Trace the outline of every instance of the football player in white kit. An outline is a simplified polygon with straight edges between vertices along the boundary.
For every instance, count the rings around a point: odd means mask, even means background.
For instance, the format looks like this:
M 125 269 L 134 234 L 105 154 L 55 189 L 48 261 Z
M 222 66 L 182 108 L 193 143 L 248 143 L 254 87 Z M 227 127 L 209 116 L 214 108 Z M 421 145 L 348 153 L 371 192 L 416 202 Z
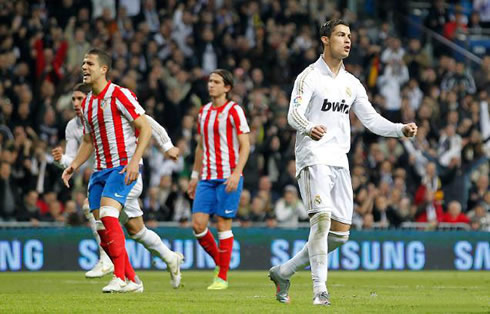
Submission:
M 292 93 L 288 115 L 288 122 L 297 131 L 295 148 L 296 162 L 296 174 L 299 183 L 301 195 L 310 216 L 310 231 L 307 244 L 297 254 L 284 264 L 272 267 L 269 272 L 269 276 L 276 286 L 276 299 L 284 304 L 289 302 L 290 277 L 298 270 L 310 264 L 313 283 L 313 305 L 329 305 L 330 301 L 326 283 L 328 263 L 327 254 L 348 241 L 353 211 L 353 193 L 347 156 L 350 146 L 350 121 L 349 114 L 351 110 L 369 130 L 381 136 L 394 137 L 414 137 L 417 131 L 416 123 L 403 124 L 390 122 L 377 113 L 369 101 L 364 87 L 358 79 L 345 70 L 342 60 L 348 56 L 351 48 L 350 29 L 347 23 L 336 18 L 325 23 L 319 30 L 323 47 L 323 53 L 316 62 L 307 67 L 296 79 Z
M 138 198 L 142 191 L 143 185 L 140 175 L 136 184 L 131 191 L 124 206 L 124 210 L 120 214 L 119 220 L 126 228 L 131 238 L 140 243 L 153 254 L 160 257 L 166 264 L 171 276 L 171 283 L 174 288 L 179 288 L 181 279 L 180 266 L 183 261 L 183 257 L 181 253 L 173 252 L 164 244 L 159 236 L 153 231 L 146 228 L 142 219 L 143 213 L 140 207 Z M 81 143 L 83 135 L 83 126 L 81 120 L 82 117 L 80 108 L 82 101 L 90 91 L 90 87 L 83 84 L 77 84 L 72 91 L 72 104 L 77 116 L 68 122 L 65 130 L 66 146 L 66 151 L 64 155 L 62 147 L 57 147 L 52 150 L 52 154 L 55 160 L 55 164 L 64 169 L 69 166 L 76 154 Z M 96 221 L 93 214 L 90 211 L 87 198 L 83 207 L 85 216 L 88 220 L 93 233 L 99 245 L 100 258 L 94 267 L 84 275 L 88 278 L 99 278 L 104 276 L 113 272 L 114 267 L 109 257 L 100 245 L 100 238 L 97 232 Z M 146 118 L 151 125 L 153 137 L 165 153 L 166 157 L 175 160 L 179 157 L 179 149 L 173 145 L 165 129 L 152 118 L 146 114 Z

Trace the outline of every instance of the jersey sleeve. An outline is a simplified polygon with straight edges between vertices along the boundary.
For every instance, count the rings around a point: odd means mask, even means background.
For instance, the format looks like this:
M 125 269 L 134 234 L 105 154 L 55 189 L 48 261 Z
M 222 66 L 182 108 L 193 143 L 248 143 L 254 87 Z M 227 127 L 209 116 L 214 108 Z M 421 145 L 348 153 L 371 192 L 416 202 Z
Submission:
M 61 161 L 61 163 L 65 168 L 68 167 L 73 160 L 76 156 L 78 151 L 80 139 L 79 138 L 78 139 L 75 131 L 72 127 L 68 127 L 74 124 L 69 124 L 66 129 L 65 131 L 66 145 L 65 150 L 65 154 L 63 154 Z
M 242 108 L 238 105 L 234 105 L 232 109 L 231 107 L 230 113 L 231 115 L 238 135 L 251 132 L 244 112 Z
M 403 135 L 402 129 L 404 124 L 398 123 L 394 123 L 386 119 L 376 112 L 369 100 L 364 86 L 357 80 L 356 93 L 356 97 L 353 104 L 353 110 L 356 115 L 362 123 L 365 126 L 372 132 L 379 135 L 389 137 L 402 137 Z
M 313 94 L 313 85 L 311 81 L 313 76 L 311 73 L 312 68 L 308 68 L 302 73 L 301 73 L 295 81 L 293 89 L 291 96 L 290 104 L 288 114 L 288 122 L 291 127 L 303 134 L 308 135 L 314 126 L 315 125 L 306 118 L 305 113 L 308 107 Z
M 145 112 L 139 103 L 135 95 L 129 90 L 125 88 L 118 88 L 115 93 L 116 101 L 116 105 L 117 107 L 128 121 L 132 122 Z
M 81 105 L 82 115 L 83 135 L 88 134 L 92 132 L 92 130 L 86 118 L 85 113 L 88 109 L 87 108 L 87 98 L 90 96 L 88 96 L 84 98 Z M 65 131 L 66 133 L 66 130 Z
M 151 117 L 149 115 L 145 115 L 146 118 L 150 124 L 152 131 L 152 137 L 157 141 L 159 146 L 166 152 L 174 146 L 167 132 L 163 126 L 162 126 L 156 121 Z

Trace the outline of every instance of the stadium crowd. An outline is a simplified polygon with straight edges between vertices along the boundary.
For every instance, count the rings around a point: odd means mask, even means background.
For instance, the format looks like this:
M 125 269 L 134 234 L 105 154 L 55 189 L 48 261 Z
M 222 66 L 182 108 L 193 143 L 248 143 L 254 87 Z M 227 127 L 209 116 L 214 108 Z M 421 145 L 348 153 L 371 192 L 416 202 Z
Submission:
M 113 67 L 109 74 L 111 80 L 134 91 L 146 111 L 165 127 L 182 154 L 178 162 L 165 159 L 155 144 L 146 151 L 143 179 L 145 188 L 141 201 L 149 227 L 160 221 L 175 221 L 187 226 L 191 215 L 191 201 L 186 194 L 196 142 L 196 119 L 200 106 L 207 102 L 207 75 L 216 68 L 230 69 L 236 81 L 231 97 L 244 108 L 251 128 L 251 152 L 244 174 L 244 187 L 237 219 L 244 228 L 260 221 L 268 226 L 294 227 L 307 218 L 295 178 L 294 145 L 295 134 L 288 124 L 287 115 L 293 80 L 302 69 L 316 60 L 320 53 L 319 26 L 329 17 L 341 17 L 351 24 L 352 51 L 344 66 L 365 84 L 374 107 L 393 122 L 417 122 L 420 131 L 414 140 L 383 139 L 367 131 L 354 116 L 351 120 L 353 139 L 349 156 L 354 194 L 355 210 L 353 222 L 355 228 L 398 227 L 404 222 L 428 222 L 434 227 L 440 222 L 469 224 L 473 230 L 490 230 L 489 153 L 490 121 L 488 103 L 490 88 L 490 56 L 484 56 L 482 65 L 474 66 L 440 44 L 429 45 L 424 36 L 409 37 L 399 18 L 393 18 L 396 7 L 366 4 L 355 13 L 345 8 L 346 1 L 270 0 L 266 1 L 196 0 L 13 1 L 0 0 L 0 221 L 29 221 L 35 226 L 40 221 L 57 221 L 72 225 L 84 224 L 82 206 L 92 168 L 88 165 L 77 175 L 71 191 L 63 187 L 60 169 L 53 164 L 51 149 L 63 145 L 66 123 L 75 116 L 71 104 L 71 88 L 81 80 L 81 60 L 90 47 L 102 48 L 113 56 Z M 476 5 L 468 11 L 454 2 L 435 1 L 424 24 L 452 41 L 464 36 L 469 28 L 488 28 L 488 6 L 480 11 Z

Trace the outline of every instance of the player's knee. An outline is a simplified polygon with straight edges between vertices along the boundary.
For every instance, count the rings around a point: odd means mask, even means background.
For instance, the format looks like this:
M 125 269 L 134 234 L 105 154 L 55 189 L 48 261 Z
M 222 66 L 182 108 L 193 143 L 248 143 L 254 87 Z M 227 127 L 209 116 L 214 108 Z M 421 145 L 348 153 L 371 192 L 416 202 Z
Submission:
M 322 212 L 315 213 L 310 219 L 310 226 L 318 225 L 315 229 L 319 233 L 323 234 L 324 233 L 328 233 L 330 226 L 331 220 L 331 216 L 330 212 L 324 211 L 320 211 Z
M 197 229 L 193 227 L 193 232 L 194 236 L 198 239 L 203 237 L 207 234 L 208 230 L 208 228 L 206 227 L 202 229 Z
M 207 224 L 202 223 L 198 221 L 193 221 L 193 230 L 195 235 L 198 234 L 200 234 L 207 230 Z

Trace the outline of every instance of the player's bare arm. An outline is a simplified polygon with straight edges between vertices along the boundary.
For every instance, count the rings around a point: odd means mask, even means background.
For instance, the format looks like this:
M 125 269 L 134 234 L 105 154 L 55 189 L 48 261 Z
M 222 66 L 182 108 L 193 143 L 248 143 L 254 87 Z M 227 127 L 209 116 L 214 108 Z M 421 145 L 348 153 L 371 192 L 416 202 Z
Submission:
M 138 141 L 135 152 L 133 156 L 126 167 L 120 173 L 126 173 L 125 179 L 125 183 L 129 186 L 132 182 L 136 181 L 139 175 L 139 163 L 142 157 L 144 152 L 150 141 L 151 135 L 151 127 L 144 115 L 142 115 L 133 121 L 133 126 L 138 129 L 140 133 L 138 137 Z
M 249 133 L 243 133 L 238 135 L 239 147 L 239 157 L 237 165 L 230 177 L 223 183 L 226 184 L 225 192 L 231 192 L 236 190 L 238 186 L 239 180 L 249 156 L 250 148 Z
M 201 171 L 202 165 L 202 156 L 203 152 L 202 147 L 202 140 L 201 136 L 199 136 L 197 146 L 195 152 L 193 170 L 192 172 L 191 179 L 188 186 L 187 193 L 191 199 L 194 199 L 196 189 L 198 181 L 199 181 L 199 175 Z
M 81 144 L 77 154 L 71 164 L 64 171 L 62 175 L 63 183 L 64 181 L 65 186 L 70 187 L 69 182 L 70 179 L 74 173 L 82 164 L 86 162 L 93 153 L 94 149 L 90 134 L 86 134 L 83 136 L 83 140 Z

